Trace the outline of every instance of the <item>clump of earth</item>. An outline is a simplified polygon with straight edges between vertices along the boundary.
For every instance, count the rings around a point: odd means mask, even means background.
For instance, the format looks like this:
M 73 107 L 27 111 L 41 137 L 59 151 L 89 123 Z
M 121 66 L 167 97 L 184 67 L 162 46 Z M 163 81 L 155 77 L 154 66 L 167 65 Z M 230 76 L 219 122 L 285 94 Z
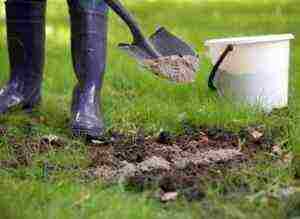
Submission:
M 193 189 L 198 187 L 201 179 L 213 170 L 218 171 L 219 169 L 230 168 L 249 161 L 251 156 L 258 151 L 269 150 L 275 145 L 270 140 L 266 138 L 261 130 L 253 129 L 247 129 L 237 134 L 218 129 L 200 128 L 192 132 L 177 136 L 172 136 L 167 132 L 163 132 L 158 136 L 145 136 L 139 132 L 136 136 L 126 136 L 114 134 L 108 139 L 102 141 L 94 142 L 89 148 L 89 155 L 91 162 L 90 167 L 94 176 L 107 183 L 124 183 L 142 189 L 146 187 L 156 185 L 165 193 L 172 194 L 171 192 L 182 191 L 186 189 Z M 199 190 L 196 190 L 200 196 Z

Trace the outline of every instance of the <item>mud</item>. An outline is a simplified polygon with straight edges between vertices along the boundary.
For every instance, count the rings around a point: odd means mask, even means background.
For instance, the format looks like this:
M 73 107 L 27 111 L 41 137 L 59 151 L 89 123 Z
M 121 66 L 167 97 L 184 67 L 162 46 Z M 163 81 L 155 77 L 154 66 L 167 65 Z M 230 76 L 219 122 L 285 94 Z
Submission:
M 133 187 L 141 190 L 155 186 L 159 187 L 162 193 L 178 192 L 187 193 L 189 197 L 199 198 L 203 196 L 201 189 L 201 181 L 205 180 L 214 172 L 222 171 L 227 168 L 235 167 L 250 160 L 255 154 L 261 151 L 270 152 L 275 144 L 265 136 L 263 130 L 256 128 L 248 128 L 242 131 L 238 134 L 218 129 L 199 128 L 197 129 L 187 129 L 185 134 L 177 136 L 173 136 L 167 132 L 162 132 L 158 137 L 148 136 L 144 136 L 142 132 L 134 136 L 127 136 L 116 134 L 112 134 L 110 138 L 89 146 L 90 167 L 93 171 L 94 176 L 108 183 L 117 183 L 121 182 Z

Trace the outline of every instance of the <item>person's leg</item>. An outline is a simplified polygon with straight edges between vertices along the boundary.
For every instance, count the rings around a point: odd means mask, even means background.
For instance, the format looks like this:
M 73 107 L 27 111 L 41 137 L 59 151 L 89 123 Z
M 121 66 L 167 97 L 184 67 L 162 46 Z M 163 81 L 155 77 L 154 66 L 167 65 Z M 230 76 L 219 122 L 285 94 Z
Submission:
M 73 97 L 71 111 L 71 128 L 74 135 L 79 136 L 98 137 L 102 135 L 104 127 L 100 110 L 100 95 L 105 68 L 106 62 L 107 29 L 107 5 L 102 1 L 97 0 L 98 4 L 94 4 L 96 0 L 87 2 L 89 0 L 68 0 L 69 9 L 71 21 L 71 40 L 72 58 L 74 69 L 78 82 L 73 92 Z
M 41 98 L 41 93 L 40 95 L 43 68 L 44 64 L 44 52 L 45 30 L 45 13 L 46 1 L 42 0 L 36 0 L 32 1 L 26 0 L 9 0 L 5 2 L 6 9 L 7 38 L 9 55 L 10 71 L 10 78 L 6 86 L 0 90 L 0 113 L 4 113 L 15 107 L 22 107 L 25 109 L 29 110 L 37 104 L 38 104 Z

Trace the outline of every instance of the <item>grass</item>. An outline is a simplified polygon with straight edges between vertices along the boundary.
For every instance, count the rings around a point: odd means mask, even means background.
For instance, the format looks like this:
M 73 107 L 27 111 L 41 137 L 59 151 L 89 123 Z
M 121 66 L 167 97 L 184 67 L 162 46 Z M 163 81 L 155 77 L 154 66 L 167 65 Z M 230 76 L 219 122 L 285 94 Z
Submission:
M 157 133 L 162 130 L 181 132 L 181 121 L 188 120 L 195 124 L 214 126 L 235 130 L 253 124 L 263 124 L 278 142 L 286 142 L 286 146 L 297 153 L 300 149 L 299 125 L 300 117 L 300 58 L 300 39 L 296 39 L 292 46 L 290 86 L 290 108 L 281 114 L 266 115 L 258 110 L 254 110 L 248 107 L 235 107 L 220 98 L 207 88 L 206 82 L 211 65 L 205 55 L 204 39 L 234 36 L 285 33 L 290 32 L 298 36 L 300 32 L 300 8 L 294 0 L 236 1 L 207 0 L 199 1 L 146 1 L 142 3 L 134 0 L 126 0 L 125 2 L 135 14 L 148 35 L 159 25 L 166 26 L 173 32 L 183 37 L 197 48 L 203 56 L 203 63 L 196 83 L 192 85 L 175 85 L 153 77 L 150 73 L 137 67 L 135 63 L 115 47 L 120 42 L 127 42 L 131 40 L 128 30 L 114 14 L 110 12 L 109 47 L 108 64 L 103 91 L 103 107 L 107 128 L 128 133 L 134 132 L 142 128 L 148 133 Z M 45 161 L 66 164 L 74 163 L 84 166 L 86 162 L 85 146 L 79 141 L 71 139 L 67 123 L 71 94 L 75 81 L 72 71 L 66 2 L 59 0 L 53 0 L 48 2 L 47 31 L 47 55 L 43 91 L 43 104 L 35 115 L 43 121 L 34 123 L 33 138 L 46 134 L 53 134 L 63 136 L 69 139 L 70 147 L 60 152 L 37 156 L 33 166 L 16 170 L 0 170 L 0 208 L 4 218 L 181 218 L 250 218 L 261 218 L 272 215 L 272 219 L 299 216 L 296 210 L 300 208 L 299 197 L 295 197 L 294 201 L 284 203 L 278 202 L 251 201 L 241 195 L 229 199 L 221 195 L 220 189 L 229 184 L 235 178 L 244 180 L 253 186 L 250 196 L 277 186 L 286 186 L 294 182 L 290 168 L 274 169 L 265 164 L 247 172 L 232 174 L 217 186 L 210 185 L 208 198 L 200 203 L 188 204 L 184 201 L 165 206 L 146 198 L 147 194 L 138 194 L 124 190 L 122 186 L 106 188 L 96 183 L 81 184 L 71 173 L 63 172 L 50 181 L 44 181 L 39 163 Z M 20 112 L 0 117 L 1 124 L 10 125 L 11 136 L 26 138 L 26 124 L 32 123 L 34 119 Z M 5 41 L 4 8 L 0 5 L 0 47 L 1 85 L 8 79 L 8 58 Z M 1 158 L 11 156 L 7 138 L 3 137 L 0 141 Z M 72 148 L 75 143 L 80 147 Z

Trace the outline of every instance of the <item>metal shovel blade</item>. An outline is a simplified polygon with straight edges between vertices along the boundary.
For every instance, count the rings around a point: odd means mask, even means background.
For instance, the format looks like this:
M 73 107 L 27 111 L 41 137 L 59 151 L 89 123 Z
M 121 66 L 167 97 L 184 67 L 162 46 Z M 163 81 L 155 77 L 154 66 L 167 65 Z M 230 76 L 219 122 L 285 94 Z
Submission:
M 160 54 L 160 58 L 153 58 L 151 54 L 144 47 L 143 43 L 135 42 L 132 44 L 119 44 L 119 48 L 120 48 L 131 56 L 135 58 L 138 62 L 159 76 L 178 83 L 186 83 L 193 82 L 195 78 L 196 73 L 199 66 L 199 56 L 191 46 L 178 37 L 169 32 L 165 28 L 161 27 L 153 34 L 147 39 L 156 51 Z
M 160 27 L 155 33 L 150 36 L 149 41 L 155 49 L 159 52 L 161 56 L 168 56 L 177 55 L 181 56 L 188 55 L 196 57 L 198 57 L 198 56 L 194 49 L 188 44 L 178 37 L 174 35 L 168 31 L 163 27 Z M 140 60 L 149 59 L 153 58 L 152 57 L 152 55 L 145 49 L 143 44 L 140 44 L 140 42 L 135 42 L 131 44 L 121 43 L 119 44 L 119 48 L 123 50 L 129 54 L 130 55 Z
M 159 53 L 163 56 L 181 55 L 182 56 L 188 55 L 197 57 L 198 56 L 194 49 L 188 44 L 184 41 L 178 37 L 171 33 L 163 27 L 160 27 L 154 34 L 150 36 L 150 41 Z

